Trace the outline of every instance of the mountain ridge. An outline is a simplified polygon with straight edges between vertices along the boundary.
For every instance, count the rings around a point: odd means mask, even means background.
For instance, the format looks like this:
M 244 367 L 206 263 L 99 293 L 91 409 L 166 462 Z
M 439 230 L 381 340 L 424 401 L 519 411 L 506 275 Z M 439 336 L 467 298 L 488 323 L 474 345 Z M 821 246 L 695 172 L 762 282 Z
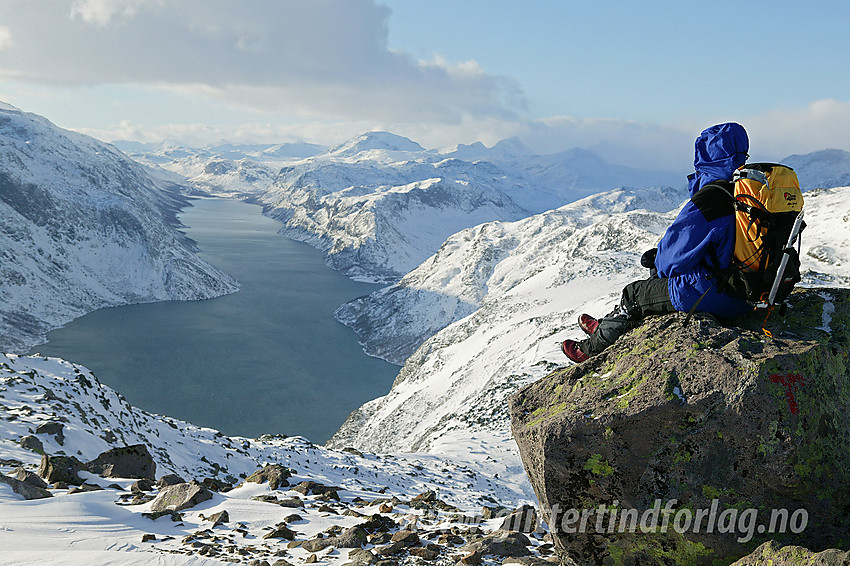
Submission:
M 41 116 L 0 108 L 0 298 L 0 349 L 21 351 L 43 340 L 46 332 L 99 307 L 167 299 L 182 300 L 208 298 L 235 291 L 238 285 L 232 278 L 196 257 L 196 245 L 180 232 L 176 212 L 188 203 L 174 183 L 134 162 L 115 149 L 86 136 L 58 128 Z
M 461 146 L 443 153 L 424 149 L 412 140 L 386 132 L 366 132 L 314 157 L 298 160 L 264 162 L 249 155 L 237 161 L 203 153 L 192 156 L 173 150 L 151 156 L 150 161 L 187 176 L 200 190 L 216 195 L 243 198 L 264 205 L 264 213 L 283 222 L 282 234 L 294 239 L 304 241 L 324 251 L 327 264 L 357 279 L 393 283 L 434 253 L 446 238 L 458 230 L 493 220 L 514 220 L 557 207 L 606 188 L 647 183 L 684 185 L 684 177 L 664 172 L 641 171 L 609 164 L 597 156 L 577 150 L 549 156 L 535 156 L 517 140 L 504 140 L 490 149 L 480 144 Z
M 850 152 L 838 149 L 826 149 L 807 154 L 787 156 L 782 162 L 794 168 L 800 180 L 802 190 L 808 190 L 819 188 L 830 188 L 850 185 Z

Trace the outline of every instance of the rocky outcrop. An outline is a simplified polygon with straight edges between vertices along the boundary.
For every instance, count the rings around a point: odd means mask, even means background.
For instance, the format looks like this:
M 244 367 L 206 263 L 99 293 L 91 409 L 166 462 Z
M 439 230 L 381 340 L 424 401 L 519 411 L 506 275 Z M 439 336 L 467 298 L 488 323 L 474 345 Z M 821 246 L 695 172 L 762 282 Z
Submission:
M 511 425 L 526 469 L 545 514 L 563 563 L 596 564 L 710 564 L 716 560 L 727 563 L 746 555 L 767 539 L 807 547 L 817 552 L 831 547 L 846 548 L 850 526 L 850 370 L 848 363 L 850 289 L 808 289 L 793 294 L 785 319 L 776 314 L 767 322 L 775 337 L 769 338 L 760 331 L 763 315 L 735 322 L 745 327 L 725 327 L 708 315 L 699 315 L 686 327 L 681 314 L 650 318 L 605 352 L 581 364 L 568 367 L 524 388 L 510 398 Z
M 94 460 L 86 464 L 86 469 L 91 472 L 108 478 L 155 479 L 156 465 L 147 447 L 142 443 L 137 445 L 115 448 L 102 453 Z

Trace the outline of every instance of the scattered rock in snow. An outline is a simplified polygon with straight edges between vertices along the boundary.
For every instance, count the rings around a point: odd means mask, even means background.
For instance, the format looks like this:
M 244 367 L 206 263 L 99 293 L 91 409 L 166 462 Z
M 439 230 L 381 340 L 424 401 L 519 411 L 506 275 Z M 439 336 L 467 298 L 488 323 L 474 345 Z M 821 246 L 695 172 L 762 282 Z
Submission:
M 31 435 L 23 436 L 18 444 L 23 448 L 43 455 L 44 451 L 43 445 L 40 439 L 35 436 Z
M 323 485 L 323 484 L 308 480 L 300 483 L 291 489 L 304 495 L 325 495 L 333 499 L 339 501 L 338 492 L 343 488 L 332 486 Z
M 209 516 L 200 515 L 201 519 L 213 523 L 213 527 L 230 522 L 229 514 L 226 510 L 222 510 Z
M 18 480 L 38 488 L 45 489 L 49 488 L 48 484 L 38 475 L 19 466 L 15 471 L 15 475 L 14 478 Z
M 101 486 L 96 484 L 88 483 L 83 483 L 82 485 L 77 487 L 73 487 L 67 491 L 68 495 L 72 495 L 72 494 L 89 492 L 94 491 L 101 491 L 105 489 Z
M 0 474 L 0 482 L 4 483 L 10 486 L 15 493 L 22 496 L 25 500 L 30 500 L 48 498 L 53 495 L 45 489 L 17 479 Z
M 290 529 L 284 524 L 279 524 L 270 532 L 263 536 L 264 539 L 272 539 L 276 538 L 280 539 L 295 540 L 295 532 Z
M 176 474 L 167 474 L 158 479 L 155 485 L 160 488 L 186 483 L 186 480 Z
M 270 489 L 275 490 L 281 487 L 290 487 L 287 479 L 292 476 L 291 471 L 278 464 L 269 464 L 249 476 L 245 481 L 257 483 L 264 483 L 268 482 Z
M 153 490 L 155 484 L 151 479 L 146 478 L 140 479 L 133 483 L 130 488 L 132 492 L 136 493 L 147 492 Z
M 514 556 L 526 556 L 530 553 L 527 547 L 531 545 L 531 541 L 523 534 L 515 531 L 497 531 L 480 539 L 469 543 L 461 549 L 467 552 L 478 553 L 482 556 L 490 555 L 503 557 Z
M 502 523 L 500 529 L 507 531 L 516 531 L 524 533 L 530 533 L 537 529 L 539 522 L 537 516 L 536 509 L 532 506 L 528 505 L 524 505 L 506 517 Z
M 181 511 L 195 506 L 212 498 L 212 493 L 205 487 L 196 481 L 186 483 L 168 486 L 161 490 L 151 505 L 151 511 L 155 512 L 168 510 Z
M 48 422 L 38 426 L 35 431 L 36 434 L 43 434 L 52 435 L 60 446 L 64 444 L 65 437 L 64 436 L 64 424 L 60 422 Z
M 178 522 L 182 521 L 182 515 L 174 510 L 167 509 L 161 511 L 140 513 L 142 516 L 150 519 L 155 521 L 161 517 L 167 515 L 171 517 L 172 522 Z

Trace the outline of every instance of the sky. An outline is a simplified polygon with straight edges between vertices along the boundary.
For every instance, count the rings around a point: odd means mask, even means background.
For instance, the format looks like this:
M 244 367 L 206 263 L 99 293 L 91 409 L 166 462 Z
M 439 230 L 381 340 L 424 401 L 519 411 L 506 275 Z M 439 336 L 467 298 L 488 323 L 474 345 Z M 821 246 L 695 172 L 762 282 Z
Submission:
M 151 142 L 173 140 L 186 144 L 311 142 L 331 146 L 369 130 L 387 130 L 436 149 L 481 141 L 489 146 L 515 135 L 537 153 L 552 153 L 575 147 L 590 148 L 612 162 L 654 168 L 689 170 L 694 139 L 704 127 L 724 121 L 739 121 L 749 131 L 753 158 L 773 159 L 829 148 L 850 149 L 850 33 L 850 3 L 845 0 L 716 0 L 698 3 L 685 0 L 522 0 L 38 0 L 0 0 L 0 100 L 69 128 L 103 139 Z

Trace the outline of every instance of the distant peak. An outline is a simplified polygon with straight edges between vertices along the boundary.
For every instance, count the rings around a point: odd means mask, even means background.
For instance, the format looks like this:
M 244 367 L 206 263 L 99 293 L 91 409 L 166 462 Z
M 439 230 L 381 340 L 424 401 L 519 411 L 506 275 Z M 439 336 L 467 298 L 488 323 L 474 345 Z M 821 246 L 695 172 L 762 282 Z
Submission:
M 516 137 L 512 137 L 500 141 L 491 148 L 489 148 L 479 141 L 469 144 L 459 144 L 448 150 L 443 152 L 447 156 L 465 159 L 469 159 L 493 157 L 517 157 L 533 155 L 532 151 Z
M 477 141 L 470 144 L 458 144 L 449 150 L 449 152 L 475 151 L 487 151 L 488 149 L 481 141 Z
M 529 155 L 533 154 L 532 150 L 521 141 L 517 136 L 504 139 L 495 144 L 492 149 L 506 154 L 518 156 Z
M 10 104 L 0 101 L 0 110 L 3 110 L 16 112 L 20 112 L 22 111 L 18 108 Z
M 825 149 L 802 155 L 798 154 L 790 156 L 782 161 L 794 161 L 807 160 L 811 162 L 819 161 L 838 162 L 845 162 L 850 161 L 850 152 L 839 149 Z
M 362 134 L 343 143 L 330 150 L 330 153 L 338 155 L 348 156 L 367 151 L 376 150 L 391 151 L 414 152 L 421 152 L 425 151 L 422 146 L 408 138 L 387 132 L 381 131 L 373 131 Z

